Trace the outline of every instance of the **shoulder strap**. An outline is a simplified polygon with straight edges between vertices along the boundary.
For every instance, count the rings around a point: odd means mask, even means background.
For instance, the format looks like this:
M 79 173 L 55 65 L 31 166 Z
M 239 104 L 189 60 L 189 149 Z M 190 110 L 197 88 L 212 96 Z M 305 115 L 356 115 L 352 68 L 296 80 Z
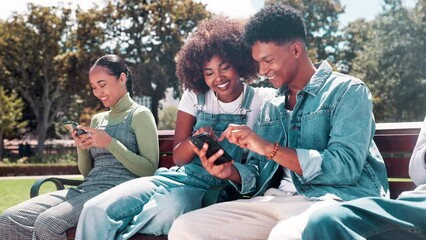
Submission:
M 254 96 L 254 90 L 252 86 L 247 85 L 246 92 L 244 95 L 245 95 L 241 109 L 241 114 L 246 115 L 248 111 L 249 112 L 251 111 L 250 108 L 250 106 Z
M 203 105 L 204 107 L 205 101 L 205 93 L 201 94 L 197 94 L 197 104 L 194 104 L 195 109 L 196 107 L 197 112 L 201 112 L 202 110 Z
M 137 109 L 141 106 L 136 106 L 138 107 L 133 108 L 128 114 L 126 117 L 126 119 L 124 121 L 125 124 L 131 125 L 133 117 L 133 115 L 136 110 Z

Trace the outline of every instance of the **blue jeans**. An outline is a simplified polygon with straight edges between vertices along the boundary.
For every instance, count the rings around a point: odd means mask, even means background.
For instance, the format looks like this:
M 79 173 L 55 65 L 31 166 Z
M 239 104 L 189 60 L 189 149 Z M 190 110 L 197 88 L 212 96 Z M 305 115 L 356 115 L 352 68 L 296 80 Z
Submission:
M 186 212 L 201 208 L 202 198 L 205 192 L 204 187 L 194 187 L 196 179 L 192 178 L 190 183 L 186 174 L 181 172 L 165 171 L 163 175 L 158 175 L 150 177 L 144 177 L 128 181 L 103 193 L 85 204 L 79 220 L 76 235 L 76 239 L 127 239 L 138 232 L 157 235 L 167 234 L 174 220 L 179 216 Z M 91 228 L 97 226 L 95 230 Z
M 410 195 L 408 196 L 400 196 L 397 200 L 374 197 L 368 198 L 363 198 L 343 203 L 322 209 L 312 214 L 306 228 L 303 233 L 303 239 L 314 240 L 319 239 L 323 240 L 328 239 L 372 239 L 376 240 L 381 239 L 392 240 L 411 239 L 409 240 L 426 239 L 426 195 Z

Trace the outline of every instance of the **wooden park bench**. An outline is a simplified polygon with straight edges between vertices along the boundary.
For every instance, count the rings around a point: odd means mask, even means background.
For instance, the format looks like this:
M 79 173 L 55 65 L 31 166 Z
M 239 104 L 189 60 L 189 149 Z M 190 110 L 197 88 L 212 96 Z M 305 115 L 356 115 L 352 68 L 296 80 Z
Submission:
M 412 190 L 416 187 L 410 178 L 408 173 L 409 161 L 417 140 L 421 128 L 422 122 L 407 122 L 405 123 L 380 123 L 376 125 L 376 132 L 374 138 L 374 140 L 385 162 L 387 170 L 390 193 L 391 199 L 396 199 L 402 191 Z
M 401 192 L 414 189 L 416 185 L 409 179 L 408 170 L 409 160 L 419 134 L 421 122 L 413 123 L 378 123 L 374 139 L 385 161 L 388 174 L 390 193 L 391 198 L 395 199 Z M 160 163 L 159 167 L 169 167 L 174 166 L 172 154 L 173 146 L 173 130 L 160 130 L 159 135 Z M 82 182 L 79 180 L 73 180 L 48 177 L 37 180 L 31 188 L 31 197 L 37 196 L 41 185 L 45 182 L 52 182 L 56 185 L 57 189 L 64 189 L 64 185 L 71 185 L 76 186 Z M 166 235 L 158 236 L 141 234 L 137 234 L 130 239 L 135 240 L 154 240 L 167 239 Z M 73 239 L 75 234 L 75 227 L 67 231 L 68 239 Z M 203 199 L 205 206 L 210 204 L 214 201 L 210 197 Z M 213 198 L 217 196 L 217 193 L 207 193 L 215 196 Z

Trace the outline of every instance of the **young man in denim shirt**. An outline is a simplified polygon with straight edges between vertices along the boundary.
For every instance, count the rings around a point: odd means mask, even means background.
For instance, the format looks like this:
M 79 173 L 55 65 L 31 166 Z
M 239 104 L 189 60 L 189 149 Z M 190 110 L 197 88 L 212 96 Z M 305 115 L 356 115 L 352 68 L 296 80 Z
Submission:
M 207 145 L 198 153 L 205 168 L 213 175 L 230 181 L 241 194 L 259 197 L 218 204 L 183 215 L 175 221 L 169 234 L 170 239 L 298 239 L 311 213 L 317 209 L 343 201 L 370 196 L 384 197 L 388 195 L 387 177 L 384 162 L 373 140 L 375 128 L 370 91 L 362 81 L 353 77 L 333 72 L 331 66 L 325 61 L 317 65 L 312 64 L 308 56 L 305 41 L 305 26 L 301 14 L 294 9 L 284 5 L 272 5 L 265 7 L 252 17 L 245 28 L 245 41 L 251 46 L 253 58 L 258 62 L 259 74 L 265 77 L 279 90 L 277 95 L 264 104 L 254 131 L 245 126 L 231 125 L 218 140 L 226 138 L 231 142 L 250 150 L 247 164 L 229 163 L 214 166 L 214 162 L 222 151 L 207 159 L 205 155 Z
M 426 117 L 410 160 L 409 169 L 410 176 L 414 182 L 418 186 L 415 190 L 404 192 L 399 196 L 397 200 L 373 197 L 356 200 L 322 209 L 312 215 L 303 234 L 303 239 L 378 239 L 395 240 L 408 239 L 412 240 L 417 239 L 426 239 Z

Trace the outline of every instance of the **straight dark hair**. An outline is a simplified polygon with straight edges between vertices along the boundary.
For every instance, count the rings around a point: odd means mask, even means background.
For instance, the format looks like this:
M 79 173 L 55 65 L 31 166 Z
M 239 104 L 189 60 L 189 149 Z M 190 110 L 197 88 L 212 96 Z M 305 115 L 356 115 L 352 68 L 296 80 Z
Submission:
M 127 78 L 126 84 L 126 88 L 130 95 L 131 96 L 133 96 L 133 87 L 131 73 L 129 68 L 124 58 L 121 58 L 120 56 L 113 54 L 109 54 L 103 56 L 96 60 L 95 64 L 90 68 L 92 69 L 95 67 L 102 67 L 107 69 L 109 73 L 109 75 L 114 76 L 118 79 L 121 73 L 125 74 Z

